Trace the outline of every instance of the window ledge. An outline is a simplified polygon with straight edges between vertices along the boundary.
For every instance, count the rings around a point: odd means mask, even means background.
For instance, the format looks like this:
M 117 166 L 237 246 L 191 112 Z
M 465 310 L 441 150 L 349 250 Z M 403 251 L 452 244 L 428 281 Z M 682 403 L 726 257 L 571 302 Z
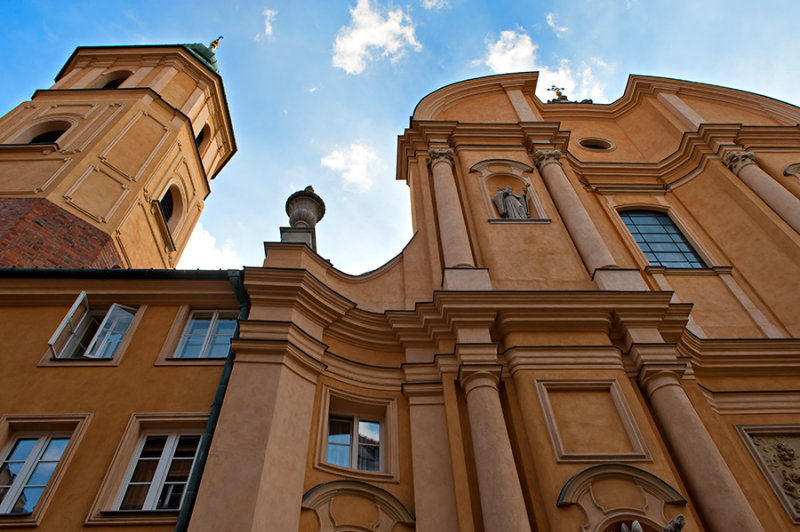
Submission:
M 228 357 L 202 358 L 192 358 L 168 357 L 157 361 L 154 365 L 159 366 L 171 366 L 175 365 L 182 366 L 218 366 L 223 365 Z
M 59 145 L 56 143 L 51 143 L 29 144 L 0 144 L 0 151 L 5 152 L 14 152 L 29 153 L 38 152 L 45 156 L 59 150 Z
M 104 510 L 84 521 L 86 525 L 102 525 L 143 524 L 176 524 L 179 510 L 155 510 L 147 511 L 125 510 Z
M 681 275 L 716 275 L 730 273 L 733 268 L 729 266 L 718 266 L 702 268 L 669 268 L 661 266 L 647 266 L 644 271 L 650 274 Z
M 515 224 L 520 223 L 524 224 L 528 223 L 539 224 L 547 224 L 551 223 L 551 219 L 543 218 L 518 219 L 496 218 L 489 218 L 488 221 L 493 224 Z
M 88 358 L 61 358 L 47 357 L 38 364 L 39 367 L 48 366 L 59 366 L 70 367 L 68 366 L 83 367 L 91 366 L 100 367 L 119 366 L 119 357 L 115 357 L 110 359 Z
M 399 479 L 393 473 L 372 471 L 366 471 L 338 466 L 325 462 L 320 462 L 314 466 L 321 470 L 336 474 L 341 476 L 368 481 L 377 481 L 384 482 L 399 483 Z

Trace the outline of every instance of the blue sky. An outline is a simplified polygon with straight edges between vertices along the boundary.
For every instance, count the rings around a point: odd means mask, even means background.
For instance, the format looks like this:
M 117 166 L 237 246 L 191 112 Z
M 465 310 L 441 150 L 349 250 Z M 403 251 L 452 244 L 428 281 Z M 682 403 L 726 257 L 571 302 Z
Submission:
M 482 2 L 471 0 L 335 0 L 191 1 L 65 2 L 0 0 L 0 30 L 5 40 L 1 71 L 0 114 L 5 114 L 39 88 L 47 87 L 76 46 L 208 42 L 220 35 L 225 36 L 217 53 L 240 150 L 214 182 L 198 227 L 179 266 L 187 268 L 224 268 L 263 263 L 263 241 L 279 240 L 279 226 L 289 224 L 283 206 L 289 194 L 310 184 L 326 202 L 328 212 L 317 227 L 318 252 L 340 269 L 352 274 L 374 269 L 401 251 L 411 236 L 409 198 L 405 182 L 395 180 L 396 142 L 418 100 L 441 86 L 464 79 L 496 73 L 540 70 L 539 97 L 551 96 L 542 90 L 554 83 L 566 88 L 570 99 L 594 98 L 599 103 L 617 100 L 630 73 L 680 78 L 749 90 L 800 105 L 800 45 L 797 37 L 800 3 L 794 0 L 753 2 L 704 0 L 530 1 Z

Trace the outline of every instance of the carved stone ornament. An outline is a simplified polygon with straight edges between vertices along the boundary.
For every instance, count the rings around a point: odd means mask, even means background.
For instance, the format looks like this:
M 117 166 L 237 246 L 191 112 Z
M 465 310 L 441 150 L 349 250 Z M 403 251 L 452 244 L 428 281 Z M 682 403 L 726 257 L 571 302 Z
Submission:
M 445 162 L 452 166 L 454 165 L 454 153 L 453 149 L 449 148 L 432 148 L 434 147 L 428 149 L 429 157 L 429 166 L 432 167 L 436 164 L 440 162 Z
M 783 174 L 785 176 L 791 175 L 800 180 L 800 163 L 794 163 L 786 167 Z
M 738 175 L 741 169 L 750 164 L 756 164 L 754 158 L 754 152 L 737 151 L 726 153 L 724 160 L 724 164 L 735 174 Z
M 800 524 L 800 425 L 773 425 L 765 424 L 747 426 L 737 425 L 736 429 L 759 468 L 794 525 Z
M 546 166 L 550 164 L 560 164 L 559 161 L 562 155 L 561 151 L 557 150 L 549 150 L 547 151 L 536 151 L 534 154 L 534 160 L 535 164 L 540 171 Z

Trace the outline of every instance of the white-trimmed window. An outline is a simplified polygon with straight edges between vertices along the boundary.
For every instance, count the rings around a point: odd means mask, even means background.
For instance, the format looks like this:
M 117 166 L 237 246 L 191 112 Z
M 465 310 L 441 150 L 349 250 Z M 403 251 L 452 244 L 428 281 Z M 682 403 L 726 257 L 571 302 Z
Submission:
M 238 312 L 234 311 L 196 311 L 192 312 L 188 320 L 174 358 L 225 358 L 229 352 L 230 341 L 236 330 L 238 317 Z
M 328 463 L 342 467 L 375 472 L 382 471 L 382 454 L 381 450 L 382 432 L 381 420 L 365 418 L 360 416 L 344 417 L 332 414 L 329 418 L 326 457 Z
M 90 304 L 86 292 L 81 292 L 48 343 L 52 357 L 62 359 L 110 359 L 114 357 L 134 319 L 138 309 L 114 303 L 106 309 L 93 308 Z
M 32 433 L 28 434 L 19 434 L 11 441 L 0 467 L 0 514 L 22 515 L 31 514 L 45 490 L 50 479 L 57 467 L 70 440 L 70 433 Z
M 117 510 L 128 511 L 179 510 L 186 487 L 196 456 L 201 436 L 197 433 L 168 432 L 145 433 L 139 442 L 114 506 Z

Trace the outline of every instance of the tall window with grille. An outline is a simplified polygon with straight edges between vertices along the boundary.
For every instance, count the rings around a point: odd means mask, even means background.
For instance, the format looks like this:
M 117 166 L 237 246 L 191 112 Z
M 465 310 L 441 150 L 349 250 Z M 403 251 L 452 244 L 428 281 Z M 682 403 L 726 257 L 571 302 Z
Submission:
M 628 210 L 620 212 L 620 216 L 650 264 L 667 268 L 682 268 L 701 269 L 708 267 L 690 243 L 667 214 L 663 212 L 644 210 Z

